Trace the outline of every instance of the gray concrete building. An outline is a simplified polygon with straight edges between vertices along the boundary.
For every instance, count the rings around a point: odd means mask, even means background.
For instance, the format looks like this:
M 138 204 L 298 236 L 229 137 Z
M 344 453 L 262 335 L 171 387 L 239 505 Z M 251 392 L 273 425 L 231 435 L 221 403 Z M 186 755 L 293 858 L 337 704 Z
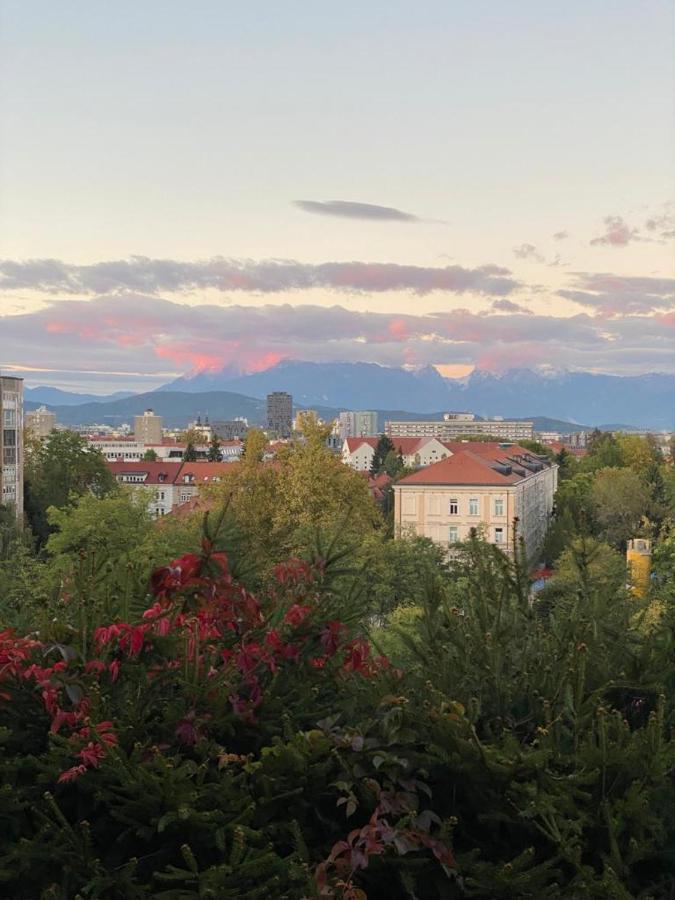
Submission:
M 293 400 L 292 395 L 286 392 L 274 392 L 267 395 L 267 429 L 273 432 L 279 437 L 290 437 L 292 430 L 293 415 L 292 414 Z

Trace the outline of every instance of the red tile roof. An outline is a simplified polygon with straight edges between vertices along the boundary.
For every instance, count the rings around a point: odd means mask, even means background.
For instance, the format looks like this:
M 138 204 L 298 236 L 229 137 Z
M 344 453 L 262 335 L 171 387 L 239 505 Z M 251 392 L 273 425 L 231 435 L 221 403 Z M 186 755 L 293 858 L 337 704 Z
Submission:
M 440 444 L 447 447 L 448 445 L 437 438 L 428 436 L 424 437 L 400 437 L 394 436 L 391 439 L 397 452 L 404 456 L 408 456 L 421 451 L 429 442 L 436 441 Z M 378 437 L 348 437 L 346 440 L 348 452 L 352 453 L 362 445 L 367 444 L 375 449 L 379 439 Z
M 144 476 L 143 484 L 170 484 L 174 483 L 182 465 L 182 461 L 164 461 L 148 462 L 141 460 L 137 461 L 121 461 L 105 462 L 114 476 L 120 481 L 123 476 L 138 475 Z
M 219 462 L 197 461 L 195 462 L 183 462 L 177 481 L 184 484 L 186 476 L 192 476 L 192 480 L 187 483 L 198 484 L 209 483 L 220 480 L 224 474 L 235 472 L 236 462 Z
M 515 444 L 505 445 L 492 442 L 473 442 L 468 444 L 458 443 L 445 445 L 451 450 L 452 455 L 447 458 L 422 469 L 401 480 L 398 484 L 494 485 L 498 486 L 515 484 L 530 476 L 532 472 L 527 468 L 521 469 L 522 474 L 515 470 L 519 467 L 519 456 L 529 462 L 542 462 L 527 450 Z M 510 473 L 500 471 L 494 466 L 504 464 L 513 467 Z

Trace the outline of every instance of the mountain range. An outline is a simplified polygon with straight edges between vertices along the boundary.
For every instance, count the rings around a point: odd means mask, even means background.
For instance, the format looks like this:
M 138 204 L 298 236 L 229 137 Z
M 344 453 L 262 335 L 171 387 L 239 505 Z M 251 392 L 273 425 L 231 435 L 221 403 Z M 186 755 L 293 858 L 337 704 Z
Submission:
M 326 417 L 341 409 L 372 409 L 381 411 L 381 418 L 439 417 L 439 411 L 468 410 L 482 417 L 556 419 L 568 424 L 587 423 L 593 426 L 633 427 L 660 430 L 675 430 L 675 375 L 655 373 L 637 376 L 615 376 L 584 372 L 514 369 L 498 375 L 477 370 L 465 379 L 445 379 L 432 366 L 415 369 L 388 367 L 367 363 L 313 363 L 287 360 L 265 371 L 243 375 L 227 370 L 183 376 L 147 394 L 100 396 L 62 392 L 52 388 L 26 389 L 26 409 L 45 403 L 55 410 L 64 424 L 120 422 L 150 406 L 166 418 L 166 425 L 182 425 L 200 413 L 213 419 L 246 416 L 253 422 L 264 422 L 266 394 L 281 390 L 292 393 L 297 408 L 313 408 Z
M 270 391 L 281 390 L 290 392 L 298 404 L 309 407 L 320 405 L 353 409 L 407 409 L 421 413 L 439 410 L 468 410 L 484 417 L 499 415 L 506 417 L 546 416 L 571 422 L 623 423 L 637 427 L 657 429 L 675 429 L 675 375 L 657 373 L 635 376 L 616 376 L 586 372 L 516 369 L 498 375 L 477 370 L 464 379 L 445 378 L 432 366 L 415 369 L 386 367 L 368 363 L 317 363 L 285 361 L 265 371 L 239 376 L 229 371 L 200 373 L 175 380 L 158 390 L 202 391 L 228 390 L 263 399 Z

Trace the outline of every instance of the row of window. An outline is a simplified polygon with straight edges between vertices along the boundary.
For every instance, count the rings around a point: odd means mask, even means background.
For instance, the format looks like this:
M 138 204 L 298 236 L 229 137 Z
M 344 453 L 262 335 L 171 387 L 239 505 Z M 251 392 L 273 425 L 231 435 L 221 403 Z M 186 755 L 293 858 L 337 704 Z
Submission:
M 492 529 L 493 542 L 496 544 L 505 544 L 505 528 L 500 526 L 499 526 Z M 460 541 L 459 526 L 449 526 L 448 533 L 448 543 L 456 543 Z
M 504 498 L 498 497 L 493 499 L 493 515 L 496 517 L 505 516 Z M 468 503 L 468 516 L 480 516 L 480 504 L 478 498 L 469 498 Z M 460 515 L 460 501 L 456 498 L 449 499 L 449 515 Z

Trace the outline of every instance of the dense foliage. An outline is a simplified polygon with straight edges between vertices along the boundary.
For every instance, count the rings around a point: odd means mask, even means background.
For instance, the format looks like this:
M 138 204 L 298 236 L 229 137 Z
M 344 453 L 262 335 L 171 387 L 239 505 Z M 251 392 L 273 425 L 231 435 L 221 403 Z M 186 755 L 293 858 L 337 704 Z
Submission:
M 0 519 L 0 894 L 14 898 L 321 898 L 504 898 L 670 898 L 675 880 L 675 540 L 672 527 L 672 471 L 643 443 L 601 440 L 584 461 L 566 460 L 552 534 L 554 577 L 534 596 L 523 549 L 511 560 L 475 535 L 449 559 L 426 538 L 393 541 L 367 493 L 366 480 L 333 460 L 310 430 L 307 442 L 266 465 L 253 435 L 244 464 L 208 500 L 213 512 L 151 523 L 142 503 L 122 491 L 85 490 L 44 511 L 49 534 L 42 549 L 4 513 Z M 644 597 L 626 588 L 624 542 L 636 530 L 655 540 L 652 587 Z M 605 514 L 615 499 L 606 480 L 636 485 L 625 518 Z

